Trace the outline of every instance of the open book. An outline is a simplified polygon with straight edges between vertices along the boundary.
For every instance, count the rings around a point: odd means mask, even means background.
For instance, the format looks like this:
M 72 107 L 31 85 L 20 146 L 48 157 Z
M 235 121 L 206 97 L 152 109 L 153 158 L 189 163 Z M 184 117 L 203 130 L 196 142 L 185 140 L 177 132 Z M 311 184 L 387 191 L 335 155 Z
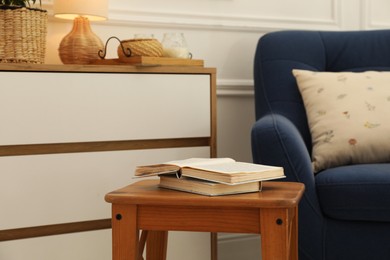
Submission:
M 135 176 L 142 177 L 173 173 L 177 173 L 178 177 L 182 176 L 205 180 L 232 185 L 250 182 L 256 182 L 280 178 L 284 178 L 284 172 L 282 167 L 264 165 L 242 162 L 238 162 L 230 158 L 193 158 L 189 159 L 172 161 L 161 164 L 136 167 Z
M 260 182 L 250 182 L 237 185 L 229 185 L 203 180 L 183 176 L 179 179 L 174 175 L 168 175 L 161 175 L 159 185 L 160 187 L 165 188 L 187 192 L 210 196 L 219 196 L 224 195 L 237 194 L 261 191 L 262 183 Z

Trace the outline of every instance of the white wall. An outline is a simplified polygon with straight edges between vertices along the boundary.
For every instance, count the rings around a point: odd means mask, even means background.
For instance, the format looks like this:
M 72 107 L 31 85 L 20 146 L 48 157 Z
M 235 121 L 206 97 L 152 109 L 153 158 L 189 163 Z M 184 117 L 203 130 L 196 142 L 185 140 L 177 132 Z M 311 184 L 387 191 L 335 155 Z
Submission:
M 216 67 L 218 72 L 218 155 L 232 157 L 242 161 L 251 161 L 250 142 L 250 129 L 254 121 L 252 64 L 256 45 L 260 36 L 271 31 L 288 29 L 335 30 L 358 30 L 381 29 L 390 27 L 390 2 L 385 0 L 329 0 L 325 1 L 313 0 L 290 1 L 280 0 L 185 0 L 109 0 L 109 21 L 93 24 L 93 29 L 104 41 L 111 36 L 116 36 L 122 39 L 132 38 L 135 33 L 152 33 L 160 40 L 164 32 L 184 32 L 191 51 L 196 59 L 204 59 L 207 67 Z M 260 254 L 257 249 L 249 250 L 247 240 L 258 245 L 258 236 L 239 236 L 230 234 L 221 236 L 221 260 L 240 259 L 255 259 Z M 57 53 L 57 47 L 61 38 L 71 29 L 71 23 L 50 18 L 46 63 L 60 63 Z M 114 58 L 117 44 L 113 41 L 109 47 L 110 58 Z M 52 1 L 43 1 L 46 8 L 52 10 Z M 233 243 L 236 247 L 234 254 L 230 252 Z M 240 247 L 244 253 L 238 257 Z

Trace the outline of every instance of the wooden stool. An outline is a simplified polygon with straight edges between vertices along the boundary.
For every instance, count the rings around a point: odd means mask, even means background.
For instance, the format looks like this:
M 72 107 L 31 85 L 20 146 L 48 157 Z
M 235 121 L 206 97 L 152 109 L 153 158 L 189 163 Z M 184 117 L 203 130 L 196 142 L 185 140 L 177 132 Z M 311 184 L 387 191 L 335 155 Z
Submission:
M 106 201 L 112 203 L 112 228 L 113 260 L 135 260 L 142 259 L 143 246 L 139 241 L 139 230 L 148 230 L 154 242 L 147 250 L 147 260 L 166 260 L 167 231 L 171 230 L 180 231 L 220 232 L 237 233 L 254 233 L 261 234 L 261 248 L 263 260 L 298 260 L 298 204 L 304 192 L 304 185 L 300 183 L 280 182 L 264 182 L 262 192 L 235 195 L 211 197 L 158 188 L 158 180 L 141 181 L 110 193 L 105 196 Z

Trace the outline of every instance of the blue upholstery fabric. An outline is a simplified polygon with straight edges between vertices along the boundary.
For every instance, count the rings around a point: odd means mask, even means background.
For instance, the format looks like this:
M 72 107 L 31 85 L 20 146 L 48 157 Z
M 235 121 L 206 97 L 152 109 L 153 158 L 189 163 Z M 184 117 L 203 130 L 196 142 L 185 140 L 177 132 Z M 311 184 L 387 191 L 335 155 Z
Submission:
M 390 237 L 390 164 L 360 165 L 351 165 L 326 170 L 314 176 L 311 165 L 311 138 L 304 106 L 294 77 L 291 72 L 293 68 L 321 71 L 341 71 L 390 70 L 390 30 L 380 30 L 376 31 L 330 32 L 306 31 L 283 31 L 266 34 L 259 41 L 255 56 L 254 67 L 256 121 L 252 130 L 252 150 L 254 162 L 285 167 L 286 181 L 295 181 L 305 183 L 306 191 L 300 204 L 299 221 L 299 260 L 333 260 L 337 259 L 348 260 L 372 259 L 381 260 L 390 259 L 390 248 L 388 244 Z
M 344 220 L 353 220 L 376 221 L 390 222 L 390 164 L 371 164 L 366 165 L 356 165 L 339 167 L 325 170 L 318 174 L 315 179 L 319 199 L 323 213 L 328 217 Z

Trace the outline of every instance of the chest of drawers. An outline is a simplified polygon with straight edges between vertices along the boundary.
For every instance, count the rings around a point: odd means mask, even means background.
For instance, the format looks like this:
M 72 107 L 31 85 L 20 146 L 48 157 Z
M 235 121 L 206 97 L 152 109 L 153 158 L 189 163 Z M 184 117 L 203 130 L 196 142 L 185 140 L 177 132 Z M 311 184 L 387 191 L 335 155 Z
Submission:
M 212 68 L 188 67 L 83 66 L 62 65 L 0 65 L 0 190 L 2 213 L 0 228 L 0 241 L 11 241 L 15 248 L 23 248 L 22 238 L 38 237 L 110 228 L 110 211 L 103 198 L 105 193 L 133 181 L 132 170 L 138 165 L 191 157 L 203 157 L 216 156 L 216 71 Z M 13 247 L 4 242 L 0 244 L 0 251 L 10 252 L 3 257 L 12 259 Z

